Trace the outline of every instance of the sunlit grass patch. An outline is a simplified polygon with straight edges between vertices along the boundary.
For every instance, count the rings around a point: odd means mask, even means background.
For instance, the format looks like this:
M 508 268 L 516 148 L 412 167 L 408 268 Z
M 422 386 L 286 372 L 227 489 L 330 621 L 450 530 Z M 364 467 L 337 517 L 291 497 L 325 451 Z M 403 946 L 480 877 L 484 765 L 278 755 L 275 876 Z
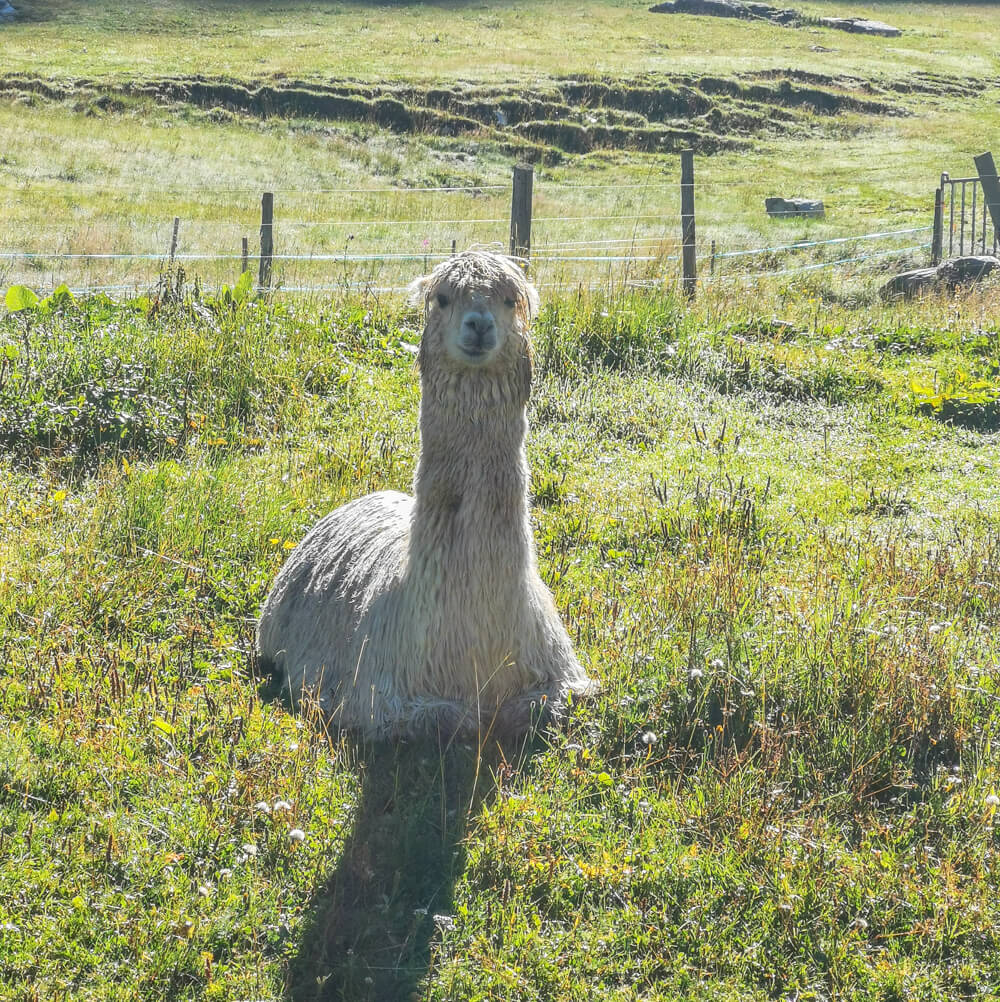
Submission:
M 277 997 L 381 999 L 416 990 L 431 998 L 522 997 L 693 997 L 772 998 L 795 991 L 890 1000 L 915 992 L 950 1000 L 988 991 L 996 979 L 997 677 L 996 436 L 945 424 L 915 411 L 910 382 L 923 372 L 989 365 L 995 292 L 864 309 L 803 294 L 683 307 L 670 293 L 642 290 L 550 301 L 538 320 L 529 448 L 539 568 L 601 693 L 533 747 L 358 746 L 262 697 L 252 646 L 254 616 L 278 568 L 313 521 L 337 505 L 372 490 L 409 488 L 417 452 L 418 377 L 412 360 L 419 318 L 387 301 L 225 302 L 190 290 L 178 303 L 78 301 L 50 314 L 24 309 L 0 320 L 9 394 L 38 413 L 134 364 L 161 394 L 179 377 L 196 424 L 150 440 L 20 439 L 5 451 L 0 482 L 0 820 L 1 981 L 107 999 Z

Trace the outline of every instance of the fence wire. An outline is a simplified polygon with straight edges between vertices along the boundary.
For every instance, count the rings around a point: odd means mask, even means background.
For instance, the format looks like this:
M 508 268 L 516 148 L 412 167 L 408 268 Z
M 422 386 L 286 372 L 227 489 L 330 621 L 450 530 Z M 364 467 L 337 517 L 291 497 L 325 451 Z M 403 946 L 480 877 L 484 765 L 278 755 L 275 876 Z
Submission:
M 476 246 L 504 250 L 509 217 L 496 214 L 498 194 L 511 191 L 507 184 L 436 187 L 273 189 L 287 195 L 335 195 L 354 198 L 415 197 L 429 207 L 427 215 L 419 215 L 421 202 L 411 204 L 408 215 L 376 217 L 377 204 L 366 205 L 363 218 L 322 218 L 314 205 L 309 208 L 312 218 L 277 219 L 271 232 L 281 251 L 270 256 L 274 292 L 319 294 L 364 291 L 390 295 L 404 291 L 417 268 L 430 269 L 458 247 Z M 632 285 L 665 286 L 679 281 L 680 217 L 673 204 L 665 211 L 652 211 L 655 192 L 677 189 L 677 181 L 648 180 L 638 184 L 535 184 L 535 194 L 543 213 L 532 218 L 531 274 L 540 287 L 558 289 Z M 157 292 L 168 280 L 176 282 L 180 268 L 207 290 L 234 283 L 244 269 L 258 272 L 259 257 L 245 235 L 243 254 L 210 249 L 238 243 L 240 230 L 255 232 L 249 201 L 237 213 L 244 223 L 199 219 L 184 222 L 179 241 L 170 251 L 74 248 L 100 239 L 105 228 L 99 215 L 51 249 L 9 247 L 0 251 L 0 283 L 50 289 L 66 283 L 76 295 Z M 838 268 L 924 250 L 924 243 L 890 248 L 885 251 L 793 264 L 802 255 L 857 242 L 897 242 L 932 229 L 927 225 L 741 247 L 699 247 L 703 283 L 753 282 L 772 277 Z M 625 192 L 618 206 L 603 212 L 586 212 L 586 201 L 563 202 L 566 211 L 558 212 L 560 196 L 604 190 Z M 759 180 L 711 178 L 697 182 L 697 189 L 732 185 L 765 188 Z M 131 228 L 130 240 L 162 240 L 164 223 Z M 768 255 L 782 255 L 784 267 L 746 269 L 743 264 Z M 479 216 L 456 209 L 455 196 L 468 198 L 470 207 L 485 196 L 482 208 L 492 214 Z M 248 194 L 260 189 L 207 186 L 183 190 L 186 195 L 206 190 Z M 446 195 L 452 211 L 436 218 L 433 198 Z M 811 219 L 810 228 L 828 223 Z M 0 179 L 0 188 L 9 187 L 9 179 Z M 702 235 L 712 227 L 699 223 Z

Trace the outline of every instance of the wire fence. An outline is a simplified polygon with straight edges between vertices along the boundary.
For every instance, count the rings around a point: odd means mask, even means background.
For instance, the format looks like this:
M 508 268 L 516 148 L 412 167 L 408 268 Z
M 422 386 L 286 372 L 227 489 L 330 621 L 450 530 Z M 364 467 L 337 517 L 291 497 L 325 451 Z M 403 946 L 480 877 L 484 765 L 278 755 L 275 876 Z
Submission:
M 278 208 L 270 231 L 276 251 L 269 257 L 271 291 L 297 294 L 402 293 L 413 278 L 459 250 L 472 246 L 509 250 L 509 184 L 431 187 L 334 187 L 275 189 Z M 258 277 L 258 205 L 255 190 L 232 185 L 183 189 L 185 198 L 174 203 L 180 220 L 173 243 L 171 222 L 141 212 L 143 188 L 108 193 L 124 210 L 110 214 L 101 200 L 68 225 L 24 228 L 30 236 L 17 245 L 8 226 L 6 247 L 0 246 L 0 284 L 23 284 L 42 294 L 64 284 L 76 294 L 155 294 L 195 280 L 206 291 L 233 285 L 246 269 Z M 681 238 L 676 181 L 652 180 L 646 183 L 604 184 L 535 183 L 530 258 L 533 279 L 541 288 L 558 289 L 673 286 L 680 281 Z M 855 186 L 845 185 L 826 195 L 827 214 L 823 219 L 774 220 L 763 213 L 763 199 L 746 205 L 743 219 L 708 205 L 699 219 L 699 281 L 703 287 L 758 283 L 836 270 L 851 278 L 886 266 L 887 259 L 923 263 L 932 225 L 883 225 L 891 219 L 913 222 L 917 210 L 902 208 L 881 213 L 882 226 L 867 232 L 851 232 L 860 215 Z M 33 185 L 57 185 L 56 180 L 27 178 L 15 185 L 6 177 L 0 184 L 10 206 L 12 191 L 28 194 Z M 761 187 L 760 180 L 711 178 L 697 183 L 697 189 Z M 768 240 L 776 228 L 799 227 L 799 239 Z M 206 192 L 238 196 L 200 203 L 198 194 Z M 65 184 L 70 199 L 81 185 Z

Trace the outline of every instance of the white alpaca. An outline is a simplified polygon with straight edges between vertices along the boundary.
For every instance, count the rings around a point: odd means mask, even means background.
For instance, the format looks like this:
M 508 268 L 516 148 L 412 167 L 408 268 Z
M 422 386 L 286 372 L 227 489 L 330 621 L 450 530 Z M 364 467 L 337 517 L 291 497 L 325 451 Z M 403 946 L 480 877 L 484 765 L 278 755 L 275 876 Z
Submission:
M 422 394 L 420 413 L 421 450 L 412 497 L 393 491 L 375 493 L 346 504 L 316 523 L 283 566 L 262 609 L 256 644 L 262 664 L 282 678 L 294 702 L 303 696 L 318 701 L 330 722 L 379 738 L 434 730 L 471 732 L 495 725 L 504 730 L 525 730 L 540 709 L 558 713 L 570 693 L 584 695 L 596 688 L 577 661 L 551 595 L 538 575 L 528 511 L 528 470 L 524 446 L 532 367 L 528 329 L 538 304 L 537 294 L 518 267 L 499 255 L 469 251 L 448 260 L 410 288 L 424 302 L 426 323 L 418 354 Z

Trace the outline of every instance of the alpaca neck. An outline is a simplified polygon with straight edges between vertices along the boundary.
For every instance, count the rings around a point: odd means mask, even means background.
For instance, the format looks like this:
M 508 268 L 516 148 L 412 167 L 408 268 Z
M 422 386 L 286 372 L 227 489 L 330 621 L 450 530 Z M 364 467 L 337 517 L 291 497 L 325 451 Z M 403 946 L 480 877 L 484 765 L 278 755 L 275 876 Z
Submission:
M 415 483 L 416 496 L 414 534 L 432 545 L 446 549 L 454 543 L 475 544 L 482 555 L 498 548 L 506 550 L 508 563 L 515 552 L 528 546 L 527 521 L 528 471 L 524 443 L 527 425 L 523 404 L 507 400 L 475 410 L 446 407 L 425 397 L 420 411 L 421 451 Z

